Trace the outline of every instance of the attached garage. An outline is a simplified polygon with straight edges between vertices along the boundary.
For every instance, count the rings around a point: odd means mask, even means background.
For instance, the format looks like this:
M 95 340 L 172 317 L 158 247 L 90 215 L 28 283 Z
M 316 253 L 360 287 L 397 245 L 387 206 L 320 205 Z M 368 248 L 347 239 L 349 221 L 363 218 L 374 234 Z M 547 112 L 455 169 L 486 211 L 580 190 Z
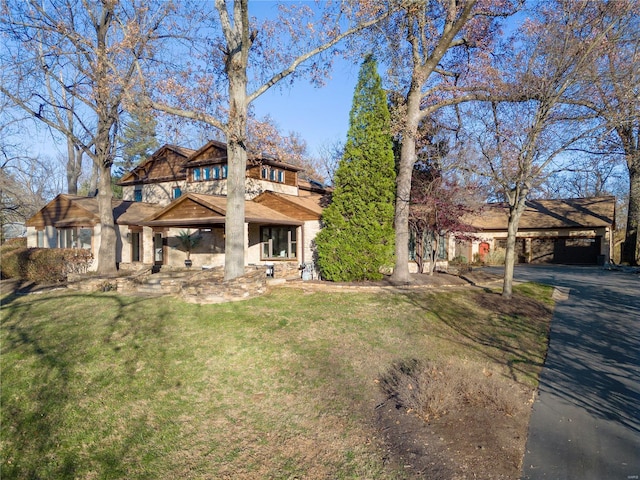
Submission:
M 572 199 L 534 200 L 528 201 L 520 222 L 516 244 L 516 262 L 542 264 L 540 263 L 587 265 L 603 264 L 611 260 L 615 212 L 615 198 L 610 196 Z M 471 219 L 469 223 L 478 229 L 478 239 L 470 246 L 469 259 L 476 253 L 480 254 L 479 245 L 489 243 L 491 252 L 506 247 L 508 208 L 505 204 L 489 204 L 479 216 Z

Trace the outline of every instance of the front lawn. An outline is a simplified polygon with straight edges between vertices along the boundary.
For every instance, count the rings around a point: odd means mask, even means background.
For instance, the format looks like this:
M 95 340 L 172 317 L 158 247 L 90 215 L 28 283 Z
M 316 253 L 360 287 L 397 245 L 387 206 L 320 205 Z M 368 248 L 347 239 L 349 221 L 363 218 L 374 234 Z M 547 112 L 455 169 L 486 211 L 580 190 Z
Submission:
M 1 478 L 6 479 L 128 479 L 191 478 L 195 479 L 332 478 L 406 478 L 401 466 L 385 457 L 383 439 L 373 411 L 385 398 L 379 380 L 392 365 L 405 359 L 443 359 L 477 366 L 480 372 L 491 371 L 513 383 L 533 388 L 544 357 L 550 310 L 518 293 L 515 298 L 530 307 L 519 312 L 506 307 L 496 295 L 468 289 L 437 293 L 310 293 L 281 287 L 270 294 L 249 301 L 215 305 L 192 305 L 170 298 L 136 298 L 107 293 L 87 295 L 63 291 L 3 299 L 1 339 Z M 549 299 L 552 293 L 547 287 L 527 286 L 527 295 Z

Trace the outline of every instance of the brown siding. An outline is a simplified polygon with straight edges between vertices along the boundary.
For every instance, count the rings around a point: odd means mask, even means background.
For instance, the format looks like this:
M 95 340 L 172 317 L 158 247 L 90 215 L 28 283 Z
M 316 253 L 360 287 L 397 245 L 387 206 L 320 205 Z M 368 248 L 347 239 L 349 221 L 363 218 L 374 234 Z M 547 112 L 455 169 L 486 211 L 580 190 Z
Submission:
M 221 216 L 210 209 L 202 205 L 190 200 L 187 200 L 177 205 L 156 220 L 169 220 L 178 219 L 195 218 L 217 216 Z
M 296 172 L 285 170 L 285 184 L 291 186 L 297 186 L 297 172 Z
M 247 178 L 256 179 L 261 179 L 261 165 L 257 165 L 255 166 L 250 166 L 247 168 L 247 172 L 246 174 Z
M 189 163 L 192 164 L 203 162 L 207 160 L 218 160 L 218 161 L 213 163 L 219 163 L 219 161 L 227 156 L 226 150 L 212 144 L 210 147 L 200 152 L 195 156 L 190 159 Z
M 73 226 L 73 219 L 77 219 L 77 226 L 95 226 L 98 222 L 98 218 L 92 213 L 74 204 L 69 199 L 58 197 L 27 221 L 27 226 L 34 227 L 41 229 L 48 225 L 53 225 L 59 221 L 64 220 L 72 223 L 67 223 L 68 226 Z
M 297 220 L 305 221 L 314 220 L 318 220 L 320 217 L 316 214 L 289 202 L 283 200 L 279 198 L 269 196 L 261 199 L 260 204 L 272 209 L 282 214 Z

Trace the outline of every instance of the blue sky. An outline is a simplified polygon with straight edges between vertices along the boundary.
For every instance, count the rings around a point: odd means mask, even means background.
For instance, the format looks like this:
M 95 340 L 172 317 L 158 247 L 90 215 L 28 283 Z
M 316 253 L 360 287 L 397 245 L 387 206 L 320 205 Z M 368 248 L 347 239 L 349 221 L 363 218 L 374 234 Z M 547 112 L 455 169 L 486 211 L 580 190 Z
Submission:
M 340 59 L 334 67 L 331 77 L 322 88 L 315 87 L 303 79 L 298 80 L 290 87 L 272 88 L 256 100 L 253 105 L 258 118 L 268 115 L 274 119 L 283 133 L 287 134 L 292 131 L 298 132 L 307 143 L 309 156 L 316 156 L 320 147 L 332 144 L 337 140 L 345 141 L 353 95 L 361 62 L 351 63 Z

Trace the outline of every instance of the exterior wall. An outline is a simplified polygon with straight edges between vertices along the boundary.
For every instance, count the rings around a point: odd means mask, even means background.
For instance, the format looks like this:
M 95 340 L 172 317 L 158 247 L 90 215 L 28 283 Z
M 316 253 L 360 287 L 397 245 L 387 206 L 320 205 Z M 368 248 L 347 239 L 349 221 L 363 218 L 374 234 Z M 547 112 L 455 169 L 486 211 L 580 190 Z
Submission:
M 302 254 L 300 258 L 300 263 L 306 263 L 315 262 L 315 237 L 321 229 L 321 224 L 320 220 L 316 220 L 312 221 L 306 221 L 302 228 L 303 239 L 302 242 Z
M 201 181 L 188 183 L 185 187 L 183 191 L 186 192 L 202 194 L 213 195 L 226 195 L 227 191 L 227 180 L 226 179 L 220 180 Z
M 227 195 L 227 180 L 222 180 L 215 180 L 191 182 L 181 181 L 164 182 L 138 185 L 142 190 L 142 202 L 152 203 L 156 203 L 162 206 L 166 206 L 174 200 L 172 197 L 174 187 L 180 187 L 183 194 L 188 192 L 201 194 L 216 195 Z M 246 179 L 246 199 L 250 200 L 256 197 L 265 191 L 270 191 L 294 196 L 298 194 L 298 188 L 294 186 L 257 179 Z M 123 186 L 123 200 L 130 201 L 134 201 L 135 186 Z
M 190 257 L 192 261 L 193 268 L 210 268 L 224 266 L 224 236 L 222 228 L 212 228 L 208 229 L 196 230 L 192 229 L 192 233 L 198 232 L 203 237 L 198 245 L 192 252 Z M 186 258 L 186 254 L 181 245 L 178 236 L 185 228 L 171 228 L 162 235 L 166 238 L 166 247 L 164 251 L 165 256 L 162 262 L 166 265 L 176 267 L 185 267 L 184 262 Z M 149 234 L 151 264 L 153 261 L 153 250 L 152 246 L 153 238 L 153 233 Z
M 249 225 L 245 224 L 246 237 L 249 241 L 246 243 L 245 258 L 245 263 L 248 264 L 262 265 L 266 263 L 274 263 L 261 260 L 260 226 L 256 224 L 251 224 Z
M 576 230 L 577 229 L 564 229 L 531 231 L 519 231 L 516 239 L 522 243 L 516 245 L 517 251 L 520 255 L 522 263 L 536 262 L 536 240 L 549 240 L 557 238 L 600 238 L 600 248 L 599 253 L 603 258 L 605 263 L 611 262 L 612 252 L 610 228 L 606 227 L 601 228 Z M 506 241 L 507 235 L 506 231 L 499 232 L 484 232 L 477 234 L 477 239 L 471 242 L 469 260 L 473 260 L 475 254 L 479 254 L 479 243 L 485 242 L 489 243 L 491 252 L 495 251 L 499 241 Z M 545 252 L 537 252 L 542 255 Z
M 179 181 L 163 182 L 137 185 L 142 189 L 142 202 L 155 203 L 161 206 L 165 206 L 173 201 L 173 189 L 178 186 L 184 194 L 187 190 L 187 185 L 185 181 Z M 134 201 L 134 194 L 136 186 L 127 185 L 129 186 L 123 186 L 123 200 L 130 201 Z
M 297 186 L 289 185 L 281 183 L 276 183 L 260 179 L 253 179 L 249 178 L 246 182 L 246 197 L 248 201 L 256 197 L 265 191 L 272 191 L 278 193 L 297 196 L 298 194 L 298 190 Z

